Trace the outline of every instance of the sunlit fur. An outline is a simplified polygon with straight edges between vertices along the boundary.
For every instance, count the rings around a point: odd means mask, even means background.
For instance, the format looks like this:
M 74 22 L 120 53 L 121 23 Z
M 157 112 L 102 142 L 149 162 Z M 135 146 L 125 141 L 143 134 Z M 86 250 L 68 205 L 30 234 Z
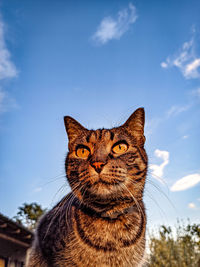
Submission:
M 108 130 L 109 129 L 88 130 L 70 117 L 65 117 L 65 124 L 69 140 L 69 151 L 67 155 L 65 165 L 67 178 L 71 187 L 72 192 L 64 198 L 50 211 L 44 216 L 40 222 L 27 266 L 78 266 L 82 267 L 87 266 L 95 267 L 99 266 L 106 267 L 112 266 L 129 267 L 138 266 L 141 264 L 145 247 L 145 240 L 146 218 L 144 205 L 142 200 L 147 170 L 147 156 L 144 147 L 144 111 L 141 107 L 133 113 L 126 123 L 119 127 Z M 87 158 L 81 158 L 77 152 L 79 145 L 88 148 L 90 152 Z M 123 153 L 115 153 L 112 148 L 116 145 L 124 142 L 127 146 L 127 150 Z M 101 165 L 97 170 L 95 163 L 100 161 Z

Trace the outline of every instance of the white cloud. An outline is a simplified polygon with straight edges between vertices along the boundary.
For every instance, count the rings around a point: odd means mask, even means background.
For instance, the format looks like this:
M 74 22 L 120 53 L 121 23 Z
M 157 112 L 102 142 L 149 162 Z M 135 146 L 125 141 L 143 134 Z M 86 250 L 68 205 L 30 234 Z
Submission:
M 4 38 L 4 25 L 0 15 L 0 80 L 2 79 L 16 77 L 17 75 L 17 71 L 15 66 L 11 60 L 10 58 L 10 54 L 6 46 Z
M 11 60 L 10 52 L 8 50 L 6 46 L 4 35 L 4 24 L 1 18 L 1 14 L 0 17 L 0 81 L 4 79 L 12 78 L 17 76 L 17 70 L 14 64 Z M 6 112 L 9 109 L 15 107 L 17 107 L 16 101 L 11 97 L 9 95 L 1 86 L 0 89 L 0 113 Z
M 164 115 L 161 117 L 156 117 L 149 120 L 147 120 L 145 127 L 145 131 L 146 135 L 151 135 L 157 129 L 159 125 L 165 121 L 165 120 L 177 115 L 181 114 L 181 113 L 186 111 L 190 109 L 192 107 L 193 103 L 189 103 L 191 104 L 183 105 L 175 105 L 171 106 L 168 110 L 166 110 Z M 196 96 L 198 93 L 200 98 L 200 89 L 199 87 L 199 92 L 195 91 L 192 92 L 192 94 Z M 183 137 L 186 138 L 188 137 Z
M 172 191 L 182 191 L 190 188 L 193 187 L 199 183 L 200 183 L 200 174 L 196 173 L 194 174 L 188 175 L 183 177 L 174 183 L 170 189 Z
M 156 117 L 158 118 L 153 118 L 149 120 L 147 120 L 145 127 L 145 131 L 146 135 L 151 135 L 155 130 L 158 126 L 162 120 L 163 119 Z
M 135 23 L 136 20 L 138 16 L 137 17 L 136 9 L 134 5 L 130 3 L 128 7 L 128 8 L 122 10 L 118 12 L 118 15 L 116 19 L 115 19 L 110 16 L 106 17 L 102 20 L 95 33 L 92 37 L 92 39 L 98 43 L 102 44 L 106 44 L 109 41 L 113 39 L 119 40 L 122 36 L 124 33 L 128 31 L 131 24 Z
M 4 91 L 0 89 L 0 109 L 5 98 L 5 92 Z M 0 111 L 1 111 L 2 110 L 0 110 Z
M 162 159 L 163 161 L 160 165 L 152 164 L 151 163 L 149 167 L 152 171 L 151 173 L 153 177 L 159 180 L 163 177 L 164 171 L 165 166 L 168 165 L 169 161 L 169 153 L 168 151 L 164 151 L 157 149 L 154 152 L 155 156 Z
M 170 108 L 167 112 L 166 115 L 167 113 L 167 118 L 171 117 L 172 116 L 178 115 L 178 114 L 188 110 L 191 106 L 191 104 L 187 104 L 189 105 L 181 106 L 175 105 Z
M 195 209 L 196 207 L 196 205 L 195 204 L 191 202 L 191 203 L 188 204 L 188 207 L 191 209 Z
M 181 138 L 183 139 L 187 139 L 189 136 L 190 135 L 185 135 Z
M 38 187 L 34 189 L 35 194 L 36 193 L 42 191 L 42 187 Z
M 162 68 L 167 68 L 168 66 L 169 65 L 165 62 L 162 62 L 161 65 Z
M 197 58 L 195 59 L 190 63 L 187 65 L 185 70 L 186 76 L 194 75 L 192 76 L 197 77 L 199 76 L 198 69 L 200 66 L 200 58 Z
M 190 41 L 186 42 L 182 45 L 182 47 L 179 52 L 172 56 L 167 58 L 166 61 L 161 63 L 161 67 L 163 68 L 167 68 L 172 67 L 174 66 L 178 68 L 186 79 L 199 78 L 200 78 L 200 56 L 198 56 L 195 50 L 195 45 L 194 36 Z M 194 30 L 192 34 L 195 34 Z
M 192 90 L 191 94 L 196 97 L 200 98 L 200 88 L 195 89 L 197 90 Z
M 9 95 L 8 92 L 7 92 L 0 87 L 0 114 L 1 114 L 8 111 L 9 110 L 15 108 L 19 108 L 19 106 L 16 102 L 16 100 Z

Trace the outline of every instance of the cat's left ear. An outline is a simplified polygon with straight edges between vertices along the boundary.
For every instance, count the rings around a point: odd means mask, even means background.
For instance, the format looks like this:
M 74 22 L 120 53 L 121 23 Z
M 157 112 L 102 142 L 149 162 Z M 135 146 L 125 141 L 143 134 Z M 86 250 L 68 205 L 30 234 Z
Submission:
M 139 145 L 144 145 L 145 141 L 144 131 L 145 117 L 145 113 L 144 108 L 138 108 L 128 119 L 122 126 L 122 127 L 126 128 L 127 131 L 136 138 Z
M 69 142 L 73 142 L 76 138 L 77 137 L 83 133 L 85 130 L 86 132 L 86 128 L 84 128 L 81 124 L 71 117 L 69 116 L 65 116 L 64 118 L 64 122 L 66 130 L 69 140 Z

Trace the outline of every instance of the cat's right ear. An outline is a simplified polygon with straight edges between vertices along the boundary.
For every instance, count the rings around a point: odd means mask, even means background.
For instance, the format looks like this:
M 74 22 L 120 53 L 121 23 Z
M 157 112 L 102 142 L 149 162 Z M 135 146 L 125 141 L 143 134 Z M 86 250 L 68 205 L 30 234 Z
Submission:
M 145 140 L 144 131 L 145 115 L 144 108 L 138 108 L 128 119 L 123 125 L 123 126 L 131 135 L 135 137 L 139 145 L 144 145 Z
M 68 136 L 69 142 L 73 142 L 76 138 L 78 136 L 84 131 L 86 130 L 81 124 L 71 117 L 69 116 L 65 116 L 64 118 L 64 122 L 66 130 Z

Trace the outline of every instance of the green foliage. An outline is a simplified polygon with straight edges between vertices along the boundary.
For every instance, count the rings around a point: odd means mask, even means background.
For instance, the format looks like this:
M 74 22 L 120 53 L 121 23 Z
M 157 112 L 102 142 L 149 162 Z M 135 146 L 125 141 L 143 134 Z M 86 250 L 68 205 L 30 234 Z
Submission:
M 161 226 L 157 235 L 155 233 L 150 235 L 150 243 L 149 247 L 150 249 L 149 266 L 154 267 L 200 267 L 200 224 L 190 224 L 190 222 L 186 225 L 183 223 L 178 222 L 178 224 L 175 228 L 174 232 L 171 227 L 167 227 L 164 225 Z
M 18 211 L 16 216 L 14 216 L 15 221 L 25 226 L 31 230 L 33 230 L 36 226 L 36 224 L 38 220 L 46 211 L 46 209 L 44 209 L 38 204 L 34 202 L 29 204 L 25 203 L 20 207 L 18 207 Z

